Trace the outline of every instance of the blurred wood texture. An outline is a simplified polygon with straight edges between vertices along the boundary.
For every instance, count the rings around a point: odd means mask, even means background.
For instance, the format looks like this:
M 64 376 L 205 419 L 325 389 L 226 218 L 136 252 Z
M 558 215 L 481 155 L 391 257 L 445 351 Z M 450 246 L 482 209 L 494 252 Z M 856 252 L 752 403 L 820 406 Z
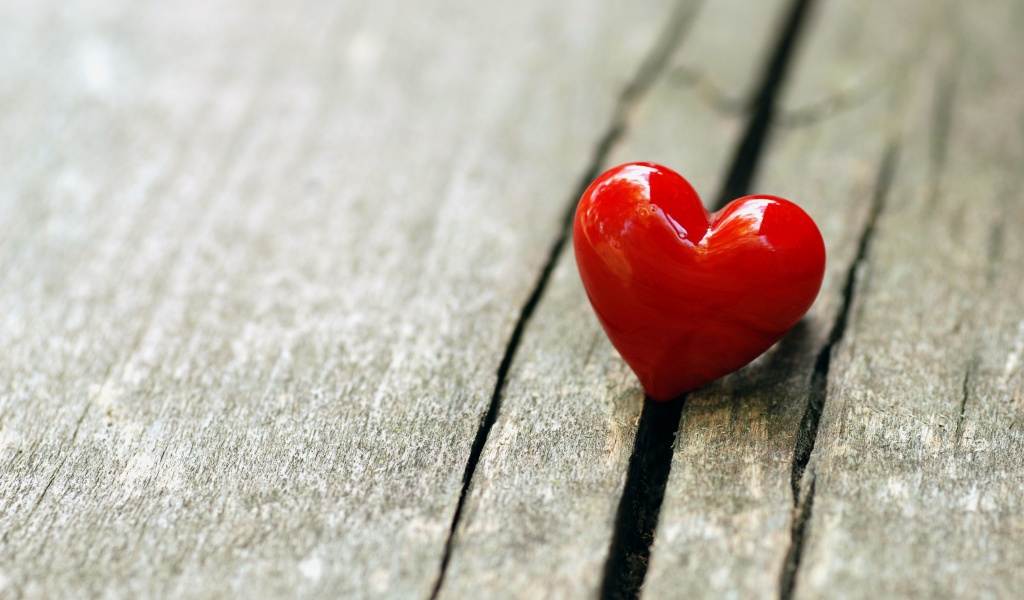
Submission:
M 0 599 L 13 598 L 856 598 L 1016 598 L 1024 585 L 1024 241 L 1024 2 L 949 0 L 790 0 L 522 1 L 178 2 L 0 0 L 0 408 Z M 665 163 L 690 179 L 710 207 L 736 191 L 787 196 L 805 208 L 823 229 L 829 258 L 823 291 L 805 320 L 768 353 L 737 373 L 666 405 L 651 403 L 602 333 L 576 275 L 567 220 L 583 187 L 604 168 L 635 159 Z

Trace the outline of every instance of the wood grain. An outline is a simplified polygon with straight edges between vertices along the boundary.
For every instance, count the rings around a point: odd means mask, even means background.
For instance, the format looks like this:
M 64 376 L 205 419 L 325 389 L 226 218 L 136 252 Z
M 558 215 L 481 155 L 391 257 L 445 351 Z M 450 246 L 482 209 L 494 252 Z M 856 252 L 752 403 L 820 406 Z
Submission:
M 0 440 L 0 597 L 336 597 L 427 596 L 437 577 L 470 446 L 490 401 L 499 362 L 521 307 L 558 231 L 563 202 L 572 194 L 621 90 L 638 68 L 671 8 L 667 2 L 638 7 L 619 2 L 252 3 L 231 1 L 215 3 L 11 2 L 0 7 L 0 40 L 11 59 L 1 63 L 0 168 Z
M 569 251 L 561 252 L 522 333 L 455 533 L 451 531 L 466 467 L 518 320 L 563 230 L 563 216 L 588 170 L 632 160 L 656 160 L 685 173 L 708 203 L 722 187 L 789 0 L 494 2 L 200 2 L 9 0 L 0 4 L 0 353 L 0 598 L 101 597 L 430 597 L 452 541 L 440 597 L 595 598 L 602 584 L 641 410 L 642 391 L 593 318 Z M 1024 244 L 1015 232 L 1024 221 L 1024 5 L 1014 0 L 869 2 L 815 2 L 756 171 L 755 191 L 789 197 L 806 208 L 822 228 L 830 258 L 822 294 L 803 323 L 756 363 L 686 397 L 642 598 L 811 598 L 947 597 L 1015 598 L 1024 587 L 1024 315 Z
M 1024 247 L 1014 231 L 1024 222 L 1022 182 L 1024 175 L 1024 74 L 1015 65 L 1024 65 L 1023 6 L 1010 1 L 974 6 L 949 3 L 909 86 L 898 165 L 867 259 L 858 272 L 849 326 L 836 354 L 812 467 L 815 484 L 805 552 L 796 583 L 797 598 L 875 598 L 880 597 L 1013 598 L 1024 588 L 1024 514 L 1019 491 L 1024 480 L 1024 372 L 1020 363 L 1024 339 Z
M 750 192 L 776 194 L 795 200 L 817 221 L 826 242 L 828 258 L 825 279 L 817 301 L 803 321 L 770 351 L 741 371 L 686 397 L 643 598 L 674 598 L 684 588 L 688 597 L 774 598 L 787 596 L 786 563 L 794 545 L 794 505 L 801 479 L 801 450 L 813 425 L 804 419 L 809 409 L 822 401 L 821 355 L 830 351 L 830 341 L 845 302 L 846 281 L 870 223 L 887 168 L 886 152 L 907 102 L 905 79 L 941 7 L 933 2 L 902 3 L 899 18 L 892 17 L 890 2 L 820 3 L 813 9 L 807 31 L 785 87 L 758 178 Z M 825 598 L 834 592 L 827 588 L 818 591 Z
M 579 281 L 570 247 L 559 260 L 551 281 L 530 322 L 510 374 L 501 409 L 474 478 L 441 597 L 587 598 L 599 594 L 644 393 L 601 330 Z M 703 195 L 712 197 L 720 185 L 744 116 L 711 92 L 741 99 L 749 94 L 758 77 L 759 58 L 770 41 L 784 2 L 758 3 L 756 7 L 737 1 L 701 5 L 663 76 L 649 93 L 629 108 L 628 131 L 606 160 L 606 166 L 628 161 L 651 160 L 679 167 Z

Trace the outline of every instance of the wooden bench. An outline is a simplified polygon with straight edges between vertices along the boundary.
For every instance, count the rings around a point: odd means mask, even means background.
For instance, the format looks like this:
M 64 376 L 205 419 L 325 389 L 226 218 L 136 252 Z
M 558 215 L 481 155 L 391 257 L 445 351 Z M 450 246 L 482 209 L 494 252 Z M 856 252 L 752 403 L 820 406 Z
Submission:
M 11 1 L 0 5 L 0 503 L 0 598 L 150 597 L 469 598 L 1017 598 L 1024 586 L 1024 242 L 1024 6 L 1017 0 L 962 3 L 938 0 L 765 0 L 325 2 Z M 712 206 L 749 191 L 786 196 L 806 208 L 822 229 L 829 257 L 823 289 L 808 317 L 769 353 L 735 374 L 668 404 L 651 403 L 602 333 L 578 281 L 567 226 L 582 187 L 608 166 L 632 160 L 658 161 L 684 173 Z

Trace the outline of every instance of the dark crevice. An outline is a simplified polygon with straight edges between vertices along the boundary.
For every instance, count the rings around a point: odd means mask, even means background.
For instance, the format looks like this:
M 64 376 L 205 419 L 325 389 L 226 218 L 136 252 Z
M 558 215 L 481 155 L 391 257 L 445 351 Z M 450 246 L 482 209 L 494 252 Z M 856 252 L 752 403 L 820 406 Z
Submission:
M 973 356 L 967 367 L 962 381 L 960 409 L 954 435 L 954 449 L 958 448 L 961 442 L 963 436 L 965 423 L 966 410 L 969 398 L 969 388 L 971 378 L 977 359 Z
M 815 443 L 821 416 L 827 394 L 827 382 L 832 346 L 827 344 L 819 353 L 812 376 L 808 404 L 799 426 L 791 471 L 791 482 L 794 504 L 799 502 L 799 489 Z
M 636 75 L 621 94 L 619 103 L 620 113 L 617 118 L 624 119 L 628 108 L 637 103 L 651 88 L 664 72 L 670 59 L 685 36 L 703 0 L 696 1 L 680 0 L 675 7 L 666 27 L 649 54 L 641 65 Z
M 754 100 L 752 113 L 746 127 L 745 134 L 735 153 L 722 190 L 714 207 L 722 207 L 731 200 L 745 195 L 756 175 L 758 164 L 773 121 L 777 98 L 783 85 L 798 42 L 800 34 L 814 0 L 793 0 L 788 16 L 780 33 L 774 50 L 764 71 L 764 75 Z
M 608 155 L 628 129 L 630 112 L 659 78 L 694 17 L 698 3 L 681 1 L 677 6 L 661 36 L 632 79 L 621 93 L 610 124 L 599 140 L 588 165 L 570 199 L 562 218 L 560 231 L 549 251 L 548 256 L 519 315 L 498 368 L 495 386 L 488 409 L 477 431 L 463 475 L 461 491 L 445 546 L 439 573 L 431 594 L 432 600 L 438 597 L 443 587 L 457 532 L 465 507 L 473 477 L 479 463 L 489 435 L 497 419 L 508 374 L 523 334 L 547 286 L 554 269 L 570 238 L 571 226 L 578 200 L 592 181 L 601 173 Z
M 791 600 L 796 584 L 796 580 L 803 554 L 804 544 L 807 537 L 807 528 L 812 515 L 816 483 L 816 478 L 811 474 L 807 493 L 794 508 L 794 515 L 791 530 L 791 542 L 785 558 L 783 572 L 780 587 L 780 600 Z
M 600 596 L 607 600 L 624 600 L 637 598 L 647 572 L 648 562 L 670 471 L 675 439 L 684 406 L 683 398 L 668 402 L 657 402 L 646 396 L 627 473 L 626 485 L 620 500 L 615 529 Z
M 898 142 L 891 142 L 886 148 L 878 173 L 869 214 L 860 238 L 856 254 L 847 271 L 839 310 L 825 344 L 819 352 L 812 376 L 810 398 L 798 431 L 791 476 L 791 483 L 795 503 L 798 497 L 801 479 L 808 463 L 813 449 L 827 393 L 827 383 L 833 351 L 842 340 L 846 330 L 855 291 L 856 278 L 859 268 L 864 262 L 895 173 L 899 147 Z
M 616 524 L 602 586 L 601 598 L 611 600 L 638 598 L 644 581 L 671 466 L 673 450 L 686 396 L 664 403 L 645 398 L 633 452 L 630 459 L 625 486 L 618 509 Z M 746 194 L 753 179 L 768 130 L 772 121 L 776 98 L 780 91 L 801 30 L 812 0 L 794 0 L 767 65 L 746 125 L 745 134 L 737 149 L 726 178 L 723 191 L 712 210 L 717 210 L 734 197 Z
M 633 109 L 664 72 L 672 55 L 681 42 L 694 18 L 700 3 L 689 2 L 684 0 L 679 3 L 670 19 L 669 24 L 650 53 L 639 68 L 636 76 L 626 87 L 621 94 L 609 126 L 599 141 L 587 169 L 583 174 L 563 216 L 561 235 L 552 250 L 550 263 L 552 266 L 569 238 L 577 204 L 591 182 L 599 176 L 605 167 L 606 159 L 629 128 L 629 118 Z
M 804 524 L 799 522 L 800 515 L 810 515 L 810 506 L 802 507 L 800 503 L 813 501 L 813 481 L 808 500 L 800 501 L 800 491 L 803 480 L 815 443 L 827 396 L 827 386 L 833 352 L 842 341 L 846 331 L 854 298 L 858 272 L 866 261 L 871 242 L 876 231 L 878 219 L 884 208 L 895 174 L 899 152 L 899 141 L 892 141 L 886 147 L 877 175 L 870 211 L 859 241 L 856 254 L 847 271 L 840 306 L 826 342 L 819 352 L 815 363 L 807 406 L 798 430 L 791 473 L 791 484 L 797 518 L 794 522 L 791 541 L 783 571 L 780 597 L 784 600 L 790 597 L 793 587 L 802 552 Z

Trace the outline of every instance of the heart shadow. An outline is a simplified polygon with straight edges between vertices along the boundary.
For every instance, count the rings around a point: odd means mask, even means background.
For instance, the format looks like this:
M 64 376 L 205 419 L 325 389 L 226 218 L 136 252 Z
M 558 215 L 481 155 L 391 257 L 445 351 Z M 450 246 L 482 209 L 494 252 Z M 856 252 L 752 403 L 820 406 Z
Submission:
M 805 317 L 778 342 L 753 362 L 728 376 L 692 392 L 687 395 L 686 403 L 696 407 L 714 410 L 731 404 L 734 411 L 743 412 L 745 407 L 759 412 L 766 409 L 772 412 L 784 409 L 799 397 L 801 402 L 805 400 L 805 395 L 790 393 L 809 386 L 814 364 L 822 342 L 822 336 L 813 320 Z

